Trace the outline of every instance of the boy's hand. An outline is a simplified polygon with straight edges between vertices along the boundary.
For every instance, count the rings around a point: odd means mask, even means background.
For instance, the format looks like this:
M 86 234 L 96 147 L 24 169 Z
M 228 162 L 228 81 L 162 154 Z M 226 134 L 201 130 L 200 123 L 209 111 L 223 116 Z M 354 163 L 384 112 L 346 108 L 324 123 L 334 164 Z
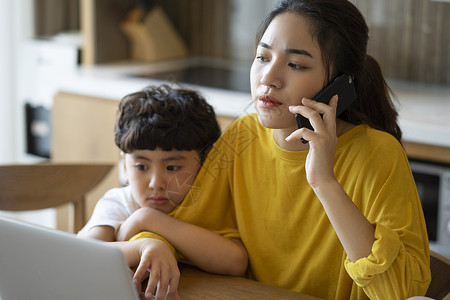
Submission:
M 180 299 L 177 291 L 180 275 L 177 262 L 172 253 L 170 248 L 162 241 L 148 238 L 140 240 L 141 244 L 139 252 L 140 254 L 140 261 L 133 277 L 134 282 L 139 291 L 141 290 L 142 282 L 145 279 L 147 270 L 149 273 L 149 278 L 146 290 L 145 291 L 145 297 L 150 300 L 155 295 L 155 300 L 172 299 Z

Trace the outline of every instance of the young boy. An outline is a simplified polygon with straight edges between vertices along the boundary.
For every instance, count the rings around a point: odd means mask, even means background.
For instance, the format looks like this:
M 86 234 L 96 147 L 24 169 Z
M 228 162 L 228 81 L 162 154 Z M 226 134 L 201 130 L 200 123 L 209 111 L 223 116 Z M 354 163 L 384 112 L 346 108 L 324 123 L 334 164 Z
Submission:
M 77 236 L 92 238 L 110 242 L 116 240 L 116 233 L 122 222 L 138 209 L 144 207 L 150 207 L 165 213 L 172 211 L 183 199 L 193 182 L 199 169 L 209 150 L 220 135 L 220 128 L 217 122 L 213 108 L 195 91 L 184 89 L 174 89 L 165 84 L 158 87 L 150 86 L 141 91 L 126 96 L 120 101 L 115 128 L 115 142 L 121 151 L 125 181 L 129 186 L 111 189 L 99 200 L 89 221 Z
M 128 186 L 110 189 L 98 202 L 91 218 L 77 236 L 84 238 L 91 238 L 111 242 L 118 241 L 117 234 L 121 224 L 130 217 L 140 213 L 167 214 L 180 204 L 190 188 L 209 150 L 220 135 L 220 130 L 213 108 L 195 91 L 184 89 L 175 89 L 165 85 L 148 87 L 141 91 L 125 96 L 120 102 L 115 125 L 115 143 L 121 150 L 125 180 Z M 156 293 L 156 299 L 164 298 L 168 289 L 167 298 L 177 298 L 176 292 L 179 276 L 172 246 L 161 237 L 150 233 L 144 233 L 139 240 L 112 243 L 121 249 L 131 267 L 137 269 L 134 276 L 135 283 L 139 290 L 145 272 L 151 269 L 146 297 L 150 297 Z M 223 258 L 233 253 L 242 261 L 247 259 L 245 250 L 240 242 L 231 241 L 203 228 L 185 223 L 180 230 L 187 228 L 192 236 L 188 242 L 179 245 L 184 251 L 180 251 L 187 259 L 207 271 L 241 276 L 245 270 L 232 270 Z M 208 243 L 206 255 L 203 248 L 196 248 L 191 242 Z

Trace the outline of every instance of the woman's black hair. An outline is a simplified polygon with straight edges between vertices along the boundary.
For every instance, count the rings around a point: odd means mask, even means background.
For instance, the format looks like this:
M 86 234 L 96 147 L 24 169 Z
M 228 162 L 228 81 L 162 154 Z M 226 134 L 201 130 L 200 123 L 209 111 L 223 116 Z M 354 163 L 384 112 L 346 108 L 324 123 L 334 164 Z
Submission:
M 374 128 L 388 132 L 401 142 L 402 133 L 397 121 L 398 114 L 391 97 L 392 92 L 385 82 L 382 72 L 376 60 L 367 54 L 368 28 L 363 16 L 353 4 L 346 0 L 282 0 L 267 16 L 258 29 L 255 46 L 258 44 L 267 28 L 274 18 L 283 13 L 293 13 L 305 17 L 309 24 L 311 34 L 317 40 L 321 50 L 326 74 L 326 81 L 324 85 L 329 82 L 340 73 L 347 73 L 354 77 L 357 99 L 348 109 L 341 114 L 340 118 L 354 124 L 367 124 Z
M 200 94 L 193 90 L 180 88 L 176 89 L 166 85 L 150 86 L 141 91 L 127 95 L 120 101 L 115 124 L 115 143 L 124 153 L 129 153 L 135 150 L 154 150 L 158 148 L 166 151 L 175 150 L 197 150 L 202 163 L 208 152 L 221 133 L 213 108 Z

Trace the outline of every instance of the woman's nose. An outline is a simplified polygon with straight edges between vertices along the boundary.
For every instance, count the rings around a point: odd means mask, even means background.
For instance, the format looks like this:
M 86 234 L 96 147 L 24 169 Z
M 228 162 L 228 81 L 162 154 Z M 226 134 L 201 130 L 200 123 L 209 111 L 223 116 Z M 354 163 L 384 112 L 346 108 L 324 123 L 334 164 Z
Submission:
M 263 69 L 262 71 L 261 84 L 262 84 L 267 87 L 274 88 L 280 88 L 282 85 L 282 79 L 281 75 L 282 75 L 280 68 L 275 62 L 271 62 L 271 63 L 266 65 Z

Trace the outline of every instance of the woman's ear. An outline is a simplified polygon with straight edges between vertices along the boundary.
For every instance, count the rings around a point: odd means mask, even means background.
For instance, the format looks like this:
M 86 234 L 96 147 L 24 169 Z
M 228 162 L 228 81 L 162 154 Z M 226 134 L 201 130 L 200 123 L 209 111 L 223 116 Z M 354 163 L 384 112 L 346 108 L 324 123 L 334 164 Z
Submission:
M 129 183 L 126 166 L 126 152 L 125 154 L 122 150 L 121 152 L 121 159 L 119 163 L 119 178 L 121 183 L 125 185 L 129 184 Z

